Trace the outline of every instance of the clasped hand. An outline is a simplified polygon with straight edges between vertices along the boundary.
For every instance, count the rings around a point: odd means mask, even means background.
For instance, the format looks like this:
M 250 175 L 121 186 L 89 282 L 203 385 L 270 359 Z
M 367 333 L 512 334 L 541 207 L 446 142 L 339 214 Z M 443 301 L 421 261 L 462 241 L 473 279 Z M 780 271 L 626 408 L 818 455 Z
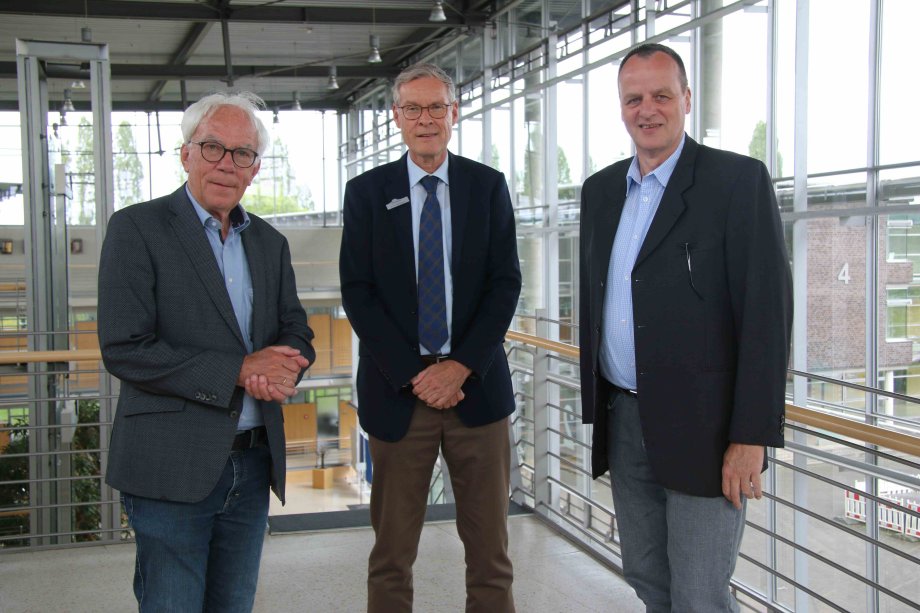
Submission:
M 309 367 L 310 361 L 302 356 L 298 349 L 287 346 L 270 346 L 245 356 L 237 383 L 245 389 L 246 393 L 258 400 L 280 402 L 290 397 L 295 393 L 297 380 L 301 370 Z
M 472 372 L 469 368 L 457 361 L 448 359 L 429 366 L 416 375 L 411 381 L 413 393 L 429 406 L 438 409 L 448 409 L 457 405 L 465 396 L 461 388 L 463 384 Z

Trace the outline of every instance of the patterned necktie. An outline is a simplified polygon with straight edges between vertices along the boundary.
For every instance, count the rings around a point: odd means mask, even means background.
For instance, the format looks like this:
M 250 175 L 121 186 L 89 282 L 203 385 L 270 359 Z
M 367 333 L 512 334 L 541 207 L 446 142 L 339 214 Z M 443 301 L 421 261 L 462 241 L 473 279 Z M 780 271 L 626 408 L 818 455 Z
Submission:
M 420 180 L 427 193 L 420 218 L 418 242 L 418 291 L 419 339 L 423 347 L 433 354 L 438 354 L 448 337 L 446 314 L 443 237 L 440 205 L 435 192 L 439 181 L 437 177 L 429 175 Z

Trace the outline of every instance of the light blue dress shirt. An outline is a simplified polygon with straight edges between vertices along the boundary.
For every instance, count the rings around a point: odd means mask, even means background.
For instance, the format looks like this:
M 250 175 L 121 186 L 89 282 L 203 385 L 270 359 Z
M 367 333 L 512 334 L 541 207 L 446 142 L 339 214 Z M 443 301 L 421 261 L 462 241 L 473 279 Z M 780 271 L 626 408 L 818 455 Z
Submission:
M 675 152 L 659 166 L 644 177 L 641 176 L 637 157 L 633 158 L 626 178 L 626 198 L 611 253 L 605 289 L 599 362 L 602 375 L 613 384 L 624 389 L 635 390 L 637 386 L 634 337 L 634 326 L 631 276 L 639 252 L 684 145 L 685 135 Z
M 253 353 L 253 343 L 251 339 L 253 291 L 249 267 L 242 241 L 241 233 L 250 225 L 250 219 L 242 206 L 238 205 L 230 214 L 231 227 L 225 240 L 221 241 L 221 224 L 197 202 L 186 184 L 186 191 L 204 228 L 224 281 L 248 353 Z M 246 430 L 262 425 L 264 421 L 255 399 L 245 393 L 238 428 L 240 430 Z
M 440 204 L 443 240 L 445 295 L 446 314 L 448 335 L 447 340 L 438 353 L 442 355 L 449 355 L 451 347 L 452 301 L 453 295 L 451 270 L 450 266 L 452 250 L 452 231 L 448 175 L 448 157 L 435 172 L 430 174 L 440 179 L 436 194 Z M 419 229 L 422 209 L 428 193 L 420 181 L 429 174 L 412 161 L 411 156 L 407 156 L 412 222 L 413 239 L 415 259 L 416 281 L 418 280 Z M 428 350 L 420 345 L 420 352 L 424 355 L 429 354 Z

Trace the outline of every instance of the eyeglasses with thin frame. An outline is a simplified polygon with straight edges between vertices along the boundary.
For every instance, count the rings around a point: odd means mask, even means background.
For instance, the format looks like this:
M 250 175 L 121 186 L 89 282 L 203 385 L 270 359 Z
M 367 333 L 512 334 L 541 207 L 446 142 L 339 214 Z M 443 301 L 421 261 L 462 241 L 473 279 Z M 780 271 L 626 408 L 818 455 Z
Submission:
M 201 149 L 201 155 L 206 161 L 214 163 L 221 161 L 228 152 L 231 154 L 231 158 L 234 164 L 240 168 L 249 168 L 253 166 L 257 159 L 259 154 L 254 150 L 244 147 L 232 149 L 227 148 L 220 143 L 215 141 L 190 141 L 190 144 L 198 145 Z
M 437 103 L 426 106 L 413 105 L 411 104 L 398 107 L 401 111 L 404 117 L 409 120 L 414 120 L 421 117 L 422 111 L 426 110 L 432 119 L 440 119 L 445 117 L 453 103 L 446 104 L 442 103 Z

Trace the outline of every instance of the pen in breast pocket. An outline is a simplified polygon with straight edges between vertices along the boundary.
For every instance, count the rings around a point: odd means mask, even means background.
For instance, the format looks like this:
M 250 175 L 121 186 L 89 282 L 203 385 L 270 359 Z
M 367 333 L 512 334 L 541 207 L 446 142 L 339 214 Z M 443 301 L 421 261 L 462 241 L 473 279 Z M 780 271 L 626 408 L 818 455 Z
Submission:
M 686 242 L 683 244 L 686 256 L 687 267 L 688 271 L 689 279 L 691 287 L 696 295 L 701 299 L 703 299 L 702 295 L 696 287 L 694 282 L 693 275 L 691 254 L 690 243 Z

